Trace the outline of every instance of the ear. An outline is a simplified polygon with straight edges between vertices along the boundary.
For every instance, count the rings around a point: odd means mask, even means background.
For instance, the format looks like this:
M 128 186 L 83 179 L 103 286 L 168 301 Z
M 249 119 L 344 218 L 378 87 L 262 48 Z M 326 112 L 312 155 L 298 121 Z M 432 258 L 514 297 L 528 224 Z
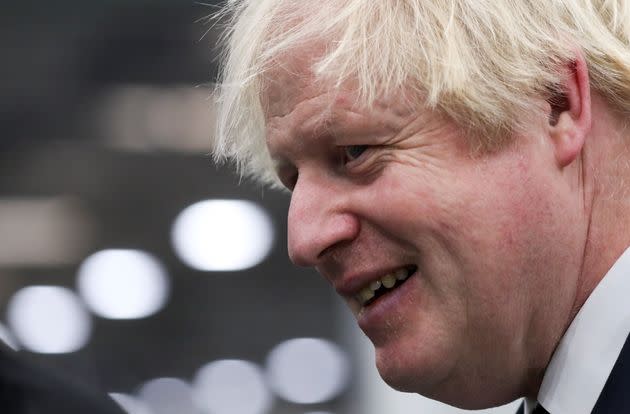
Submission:
M 566 74 L 558 92 L 548 99 L 551 109 L 549 120 L 549 133 L 554 149 L 556 161 L 561 168 L 570 164 L 577 158 L 583 147 L 587 135 L 591 128 L 591 99 L 588 69 L 582 52 L 576 52 L 575 59 L 565 66 Z

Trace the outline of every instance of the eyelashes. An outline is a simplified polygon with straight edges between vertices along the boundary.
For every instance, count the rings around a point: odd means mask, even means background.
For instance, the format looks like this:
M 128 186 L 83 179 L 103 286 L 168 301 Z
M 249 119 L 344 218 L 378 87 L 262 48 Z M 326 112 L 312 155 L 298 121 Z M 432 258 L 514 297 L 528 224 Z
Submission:
M 336 162 L 342 162 L 341 166 L 343 171 L 351 176 L 355 176 L 366 173 L 371 172 L 374 163 L 370 161 L 380 152 L 374 152 L 381 146 L 363 145 L 349 145 L 338 147 L 342 159 L 336 158 Z M 299 176 L 299 169 L 292 165 L 279 169 L 276 173 L 282 184 L 285 188 L 292 192 L 296 186 Z M 330 164 L 328 168 L 337 169 Z
M 347 163 L 353 161 L 357 159 L 368 149 L 368 145 L 351 145 L 343 147 L 344 155 L 346 159 Z

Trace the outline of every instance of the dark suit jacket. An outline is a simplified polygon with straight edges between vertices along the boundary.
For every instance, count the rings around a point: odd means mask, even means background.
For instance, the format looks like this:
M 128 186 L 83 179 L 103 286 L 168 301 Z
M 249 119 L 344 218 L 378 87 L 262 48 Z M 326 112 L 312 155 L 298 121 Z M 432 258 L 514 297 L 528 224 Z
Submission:
M 104 394 L 91 390 L 80 382 L 49 371 L 29 362 L 0 343 L 0 413 L 13 414 L 123 414 L 121 408 Z
M 630 413 L 630 335 L 627 339 L 602 391 L 592 411 L 592 414 L 621 414 Z M 516 414 L 523 414 L 524 408 L 522 404 Z

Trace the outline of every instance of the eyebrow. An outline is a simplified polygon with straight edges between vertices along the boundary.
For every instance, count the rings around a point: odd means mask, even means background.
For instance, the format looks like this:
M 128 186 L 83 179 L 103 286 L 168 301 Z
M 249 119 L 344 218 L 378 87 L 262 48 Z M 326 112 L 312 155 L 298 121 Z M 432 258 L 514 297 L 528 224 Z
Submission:
M 295 121 L 289 122 L 289 127 L 281 130 L 281 137 L 279 137 L 280 144 L 279 146 L 280 150 L 279 153 L 282 153 L 282 143 L 297 140 L 302 140 L 306 138 L 311 139 L 318 139 L 327 136 L 335 136 L 332 126 L 333 124 L 332 115 L 319 113 L 317 116 L 309 117 L 304 123 L 297 125 Z M 277 170 L 285 165 L 292 165 L 284 156 L 276 155 L 269 151 L 271 157 L 274 164 L 274 168 Z M 266 137 L 268 151 L 272 146 L 269 145 L 269 125 L 267 125 L 267 132 Z M 274 128 L 277 132 L 280 128 Z
M 307 139 L 316 140 L 327 138 L 337 139 L 342 136 L 349 137 L 360 137 L 367 140 L 392 133 L 398 133 L 405 126 L 394 125 L 376 114 L 363 113 L 350 107 L 338 107 L 326 106 L 324 110 L 318 112 L 309 117 L 301 124 L 292 119 L 288 122 L 289 126 L 281 131 L 279 150 L 275 155 L 270 152 L 273 163 L 273 167 L 277 175 L 282 171 L 295 166 L 287 157 L 282 155 L 284 152 L 282 142 L 291 142 L 296 139 L 301 140 Z M 287 116 L 279 117 L 287 121 Z
M 318 138 L 326 135 L 330 135 L 335 127 L 339 127 L 335 116 L 333 115 L 331 110 L 326 110 L 328 111 L 318 113 L 317 116 L 310 117 L 306 122 L 296 127 L 295 136 L 301 138 L 307 137 L 308 138 Z

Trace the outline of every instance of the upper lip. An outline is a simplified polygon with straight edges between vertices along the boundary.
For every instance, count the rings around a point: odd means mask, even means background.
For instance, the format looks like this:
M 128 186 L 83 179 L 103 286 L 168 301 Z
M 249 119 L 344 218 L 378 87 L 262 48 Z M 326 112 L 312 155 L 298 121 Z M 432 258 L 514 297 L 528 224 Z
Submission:
M 349 273 L 342 275 L 333 282 L 334 289 L 342 296 L 347 297 L 354 297 L 365 287 L 374 281 L 379 280 L 384 276 L 401 268 L 408 267 L 409 264 L 401 264 L 388 267 L 381 267 L 358 273 Z

